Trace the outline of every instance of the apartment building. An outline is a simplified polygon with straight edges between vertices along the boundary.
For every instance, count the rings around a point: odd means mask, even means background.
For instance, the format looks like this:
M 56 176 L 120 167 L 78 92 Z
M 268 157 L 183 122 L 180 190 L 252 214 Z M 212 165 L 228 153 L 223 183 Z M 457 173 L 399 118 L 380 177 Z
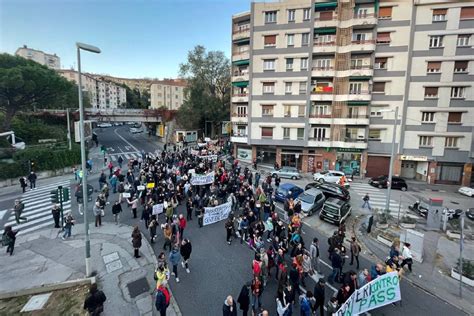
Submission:
M 102 79 L 91 74 L 81 73 L 82 88 L 87 94 L 92 108 L 105 109 L 115 109 L 120 107 L 124 103 L 126 103 L 126 89 L 114 83 Z M 58 70 L 59 74 L 70 81 L 74 81 L 77 85 L 79 76 L 77 72 L 73 70 Z
M 470 183 L 473 158 L 472 128 L 473 120 L 472 63 L 473 53 L 471 38 L 474 31 L 473 5 L 468 2 L 433 0 L 396 1 L 346 0 L 333 1 L 288 0 L 275 3 L 253 3 L 250 11 L 232 16 L 232 85 L 231 120 L 233 127 L 231 140 L 237 157 L 244 160 L 258 158 L 261 163 L 295 166 L 304 171 L 335 169 L 363 176 L 372 176 L 388 173 L 392 144 L 392 137 L 395 133 L 396 162 L 393 173 L 409 178 L 415 178 L 433 183 Z M 399 115 L 395 118 L 397 108 Z
M 15 55 L 20 56 L 24 58 L 29 59 L 53 69 L 60 69 L 61 67 L 60 61 L 60 57 L 55 54 L 49 54 L 42 51 L 30 48 L 25 45 L 16 50 Z
M 151 101 L 151 109 L 157 109 L 165 106 L 168 110 L 178 110 L 186 99 L 186 94 L 185 90 L 186 86 L 186 81 L 178 79 L 166 79 L 161 81 L 155 80 L 151 85 L 150 91 Z
M 151 85 L 154 82 L 158 80 L 159 79 L 141 78 L 125 78 L 117 77 L 106 75 L 91 75 L 102 80 L 105 80 L 111 82 L 128 86 L 129 88 L 133 90 L 137 90 L 141 93 L 147 92 L 150 93 Z

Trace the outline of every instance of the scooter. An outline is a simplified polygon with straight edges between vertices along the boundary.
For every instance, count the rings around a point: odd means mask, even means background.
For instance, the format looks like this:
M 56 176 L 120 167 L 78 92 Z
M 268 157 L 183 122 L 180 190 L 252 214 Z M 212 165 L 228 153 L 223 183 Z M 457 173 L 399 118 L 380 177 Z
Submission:
M 428 210 L 427 208 L 420 204 L 420 201 L 416 201 L 413 205 L 408 206 L 409 210 L 410 210 L 416 213 L 422 217 L 427 218 Z

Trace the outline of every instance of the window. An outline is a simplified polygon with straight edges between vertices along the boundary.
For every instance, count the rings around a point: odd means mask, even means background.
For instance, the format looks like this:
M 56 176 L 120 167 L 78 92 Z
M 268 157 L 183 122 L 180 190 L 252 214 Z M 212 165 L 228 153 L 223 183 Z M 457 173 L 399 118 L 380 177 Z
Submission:
M 327 129 L 322 127 L 318 127 L 313 129 L 313 135 L 314 139 L 318 140 L 319 141 L 323 141 L 329 138 L 329 131 L 327 134 Z
M 303 128 L 297 128 L 297 139 L 299 140 L 303 140 L 304 138 L 304 133 L 305 129 Z
M 316 68 L 321 69 L 331 69 L 331 59 L 320 59 L 316 60 Z
M 446 19 L 447 9 L 434 9 L 433 11 L 432 20 L 433 22 L 437 22 L 446 21 Z
M 286 82 L 285 85 L 285 94 L 292 94 L 292 82 Z
M 247 106 L 238 106 L 237 109 L 237 116 L 240 117 L 247 117 Z
M 464 47 L 469 46 L 470 39 L 470 35 L 458 35 L 457 40 L 457 47 Z
M 303 70 L 307 70 L 308 68 L 308 58 L 301 58 L 300 63 L 300 69 Z
M 309 33 L 302 33 L 302 46 L 308 46 L 309 44 Z
M 437 98 L 438 96 L 438 87 L 425 87 L 425 92 L 424 94 L 425 98 Z
M 262 116 L 273 116 L 273 112 L 274 106 L 272 105 L 262 105 Z
M 283 128 L 283 139 L 290 139 L 290 128 Z
M 441 70 L 441 62 L 428 62 L 427 65 L 427 73 L 439 73 Z
M 261 127 L 261 134 L 262 138 L 272 138 L 273 136 L 273 128 L 271 127 Z
M 267 11 L 269 12 L 265 12 L 265 24 L 274 23 L 276 23 L 277 19 L 277 11 Z
M 267 47 L 276 46 L 276 35 L 266 35 L 268 36 L 264 36 L 264 46 Z
M 352 40 L 354 42 L 364 42 L 366 39 L 366 35 L 368 34 L 364 33 L 353 33 Z
M 374 82 L 373 85 L 372 92 L 377 93 L 385 93 L 385 87 L 386 83 L 384 82 Z
M 423 123 L 434 123 L 435 112 L 422 112 L 422 116 L 421 121 Z
M 291 117 L 291 106 L 289 105 L 284 105 L 284 117 Z
M 380 139 L 381 134 L 381 130 L 379 129 L 369 129 L 369 139 L 378 140 Z
M 432 141 L 433 137 L 431 136 L 420 136 L 419 139 L 419 146 L 422 147 L 432 147 Z
M 474 6 L 470 6 L 472 7 L 463 7 L 461 8 L 460 17 L 461 20 L 468 19 L 474 19 Z
M 366 18 L 368 13 L 368 9 L 366 8 L 358 8 L 356 12 L 355 13 L 355 18 Z
M 349 86 L 349 94 L 361 94 L 362 92 L 362 83 L 350 83 Z
M 387 64 L 388 58 L 386 57 L 377 57 L 379 58 L 375 58 L 374 67 L 374 69 L 387 69 Z
M 306 21 L 306 20 L 310 20 L 311 13 L 311 9 L 307 8 L 305 9 L 303 9 L 303 20 Z
M 264 71 L 274 71 L 275 69 L 275 59 L 265 59 L 264 61 L 264 65 L 263 67 Z
M 448 123 L 461 123 L 462 121 L 462 112 L 449 112 L 448 117 Z
M 454 73 L 464 73 L 468 71 L 468 61 L 455 61 L 454 69 Z
M 458 137 L 446 137 L 445 140 L 445 147 L 448 148 L 457 148 L 458 146 Z
M 263 93 L 266 94 L 274 94 L 274 90 L 275 84 L 274 82 L 264 82 L 263 85 Z
M 464 98 L 464 95 L 465 87 L 452 87 L 451 90 L 451 98 Z
M 287 46 L 289 47 L 294 46 L 294 34 L 287 34 Z
M 376 40 L 377 44 L 390 44 L 391 41 L 390 32 L 378 32 L 377 35 Z
M 443 47 L 443 36 L 430 36 L 429 47 L 432 48 L 438 48 Z
M 295 20 L 295 10 L 288 10 L 288 22 L 294 22 Z
M 237 136 L 246 136 L 247 134 L 247 126 L 245 125 L 237 125 Z
M 305 115 L 305 113 L 306 105 L 298 105 L 298 117 L 304 117 Z
M 315 45 L 329 45 L 334 44 L 335 40 L 335 34 L 316 34 L 314 38 L 314 41 Z
M 351 69 L 362 69 L 363 60 L 361 59 L 351 59 Z
M 293 58 L 286 58 L 286 70 L 288 71 L 292 71 L 293 69 Z
M 302 95 L 306 94 L 307 92 L 307 82 L 305 81 L 299 83 L 299 94 Z
M 378 18 L 381 19 L 391 19 L 392 15 L 392 7 L 380 7 L 379 10 Z
M 375 107 L 371 107 L 370 114 L 370 116 L 374 117 L 378 117 L 382 116 L 382 113 L 380 108 Z

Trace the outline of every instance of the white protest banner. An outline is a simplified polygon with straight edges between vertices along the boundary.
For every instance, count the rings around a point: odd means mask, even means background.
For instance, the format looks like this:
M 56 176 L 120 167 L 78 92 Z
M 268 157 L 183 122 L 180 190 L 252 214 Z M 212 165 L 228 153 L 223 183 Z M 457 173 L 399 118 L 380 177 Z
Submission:
M 152 214 L 153 215 L 157 215 L 163 213 L 163 203 L 159 203 L 161 204 L 157 204 L 153 205 Z
M 209 155 L 205 156 L 200 156 L 198 157 L 202 159 L 211 160 L 213 162 L 217 162 L 218 158 L 218 156 L 216 155 Z
M 203 226 L 218 222 L 222 220 L 227 219 L 231 210 L 231 202 L 227 202 L 227 203 L 222 204 L 215 207 L 206 207 L 203 219 Z
M 187 173 L 193 175 L 195 174 L 195 169 L 189 169 Z
M 207 143 L 198 143 L 199 148 L 200 147 L 204 147 L 207 146 Z
M 127 192 L 123 192 L 125 193 L 122 193 L 122 197 L 125 198 L 130 198 L 131 194 Z
M 191 149 L 191 155 L 197 155 L 195 156 L 199 155 L 200 152 L 197 150 Z
M 145 186 L 143 185 L 139 185 L 141 186 L 137 186 L 137 190 L 141 191 L 145 190 Z
M 214 171 L 211 172 L 207 174 L 194 174 L 191 179 L 190 181 L 191 185 L 203 185 L 210 184 L 214 182 L 214 178 L 215 174 Z
M 401 300 L 398 272 L 389 272 L 368 283 L 361 288 L 356 290 L 346 302 L 339 309 L 336 314 L 338 316 L 358 315 L 366 312 Z

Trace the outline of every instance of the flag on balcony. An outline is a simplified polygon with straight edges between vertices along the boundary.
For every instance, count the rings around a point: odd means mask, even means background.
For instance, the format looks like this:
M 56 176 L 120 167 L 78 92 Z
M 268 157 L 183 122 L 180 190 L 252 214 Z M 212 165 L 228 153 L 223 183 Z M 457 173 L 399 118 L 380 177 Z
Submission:
M 331 86 L 325 86 L 327 87 L 323 87 L 323 92 L 332 92 L 333 91 L 333 87 Z

